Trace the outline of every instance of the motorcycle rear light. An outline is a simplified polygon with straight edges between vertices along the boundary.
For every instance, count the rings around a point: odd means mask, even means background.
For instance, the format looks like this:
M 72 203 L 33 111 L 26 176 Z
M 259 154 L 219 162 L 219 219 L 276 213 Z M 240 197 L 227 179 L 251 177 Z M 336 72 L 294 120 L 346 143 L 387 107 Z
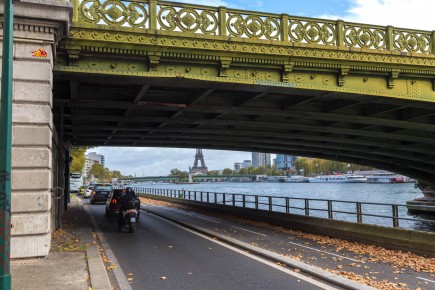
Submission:
M 117 200 L 116 199 L 112 199 L 111 203 L 113 204 L 117 204 Z

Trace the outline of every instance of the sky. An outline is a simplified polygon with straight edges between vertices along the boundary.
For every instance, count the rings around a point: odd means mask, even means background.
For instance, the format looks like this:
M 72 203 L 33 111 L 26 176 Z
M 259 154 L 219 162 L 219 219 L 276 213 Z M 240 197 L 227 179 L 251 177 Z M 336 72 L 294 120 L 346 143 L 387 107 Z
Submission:
M 275 13 L 284 13 L 295 16 L 332 19 L 331 20 L 341 19 L 345 21 L 378 25 L 391 25 L 397 27 L 435 31 L 435 18 L 433 14 L 435 10 L 435 0 L 306 0 L 302 1 L 296 0 L 188 0 L 174 0 L 174 2 L 182 2 L 213 6 L 222 6 L 239 9 Z M 96 147 L 88 150 L 105 155 L 106 165 L 110 170 L 120 170 L 124 175 L 149 176 L 168 175 L 171 169 L 177 168 L 184 171 L 194 164 L 195 149 L 145 148 L 101 147 Z M 245 160 L 251 160 L 251 152 L 240 152 L 203 149 L 205 162 L 209 170 L 233 168 L 235 162 L 241 162 Z

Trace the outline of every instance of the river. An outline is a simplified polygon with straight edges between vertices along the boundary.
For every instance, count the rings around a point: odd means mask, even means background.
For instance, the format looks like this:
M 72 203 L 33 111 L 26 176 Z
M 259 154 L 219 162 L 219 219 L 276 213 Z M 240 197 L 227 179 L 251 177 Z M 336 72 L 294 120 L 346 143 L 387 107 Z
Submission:
M 184 184 L 154 183 L 138 184 L 133 186 L 150 188 L 171 189 L 181 189 L 194 191 L 244 194 L 251 195 L 315 199 L 343 201 L 394 204 L 405 205 L 406 201 L 415 199 L 423 196 L 419 189 L 414 188 L 414 183 L 390 184 L 350 183 L 278 183 L 256 182 L 231 183 L 227 182 L 208 182 L 210 183 Z M 435 231 L 435 223 L 430 223 L 415 221 L 400 220 L 400 227 L 429 231 Z M 392 212 L 391 206 L 363 205 L 363 213 L 377 214 L 391 216 Z M 364 222 L 374 224 L 385 226 L 392 226 L 392 219 L 366 216 L 363 218 Z M 399 216 L 405 218 L 430 219 L 435 221 L 435 216 L 409 214 L 404 206 L 399 206 Z M 350 204 L 334 202 L 334 210 L 343 211 L 355 211 L 355 204 Z M 355 215 L 335 213 L 333 218 L 351 221 L 355 221 Z M 327 208 L 326 202 L 320 202 L 310 201 L 310 207 L 315 208 Z M 319 211 L 310 211 L 310 216 L 327 217 L 327 213 Z M 292 209 L 291 212 L 297 214 L 304 214 L 304 210 Z M 302 199 L 300 202 L 294 201 L 295 207 L 304 207 Z

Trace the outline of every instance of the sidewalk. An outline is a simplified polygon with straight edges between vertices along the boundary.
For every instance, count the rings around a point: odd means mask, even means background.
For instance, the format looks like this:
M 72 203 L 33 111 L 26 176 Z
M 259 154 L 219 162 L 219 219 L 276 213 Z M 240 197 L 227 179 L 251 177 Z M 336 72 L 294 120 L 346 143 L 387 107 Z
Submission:
M 83 206 L 82 200 L 72 195 L 68 210 L 64 213 L 63 220 L 63 228 L 56 231 L 53 235 L 51 248 L 49 256 L 44 258 L 20 259 L 11 260 L 12 289 L 15 290 L 46 290 L 50 289 L 77 290 L 89 289 L 96 290 L 112 290 L 92 229 L 90 219 Z

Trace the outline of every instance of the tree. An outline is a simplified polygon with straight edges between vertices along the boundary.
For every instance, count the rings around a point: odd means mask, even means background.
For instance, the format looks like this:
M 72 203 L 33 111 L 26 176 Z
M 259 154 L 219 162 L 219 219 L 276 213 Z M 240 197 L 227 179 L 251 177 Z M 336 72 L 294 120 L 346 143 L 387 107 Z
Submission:
M 188 177 L 189 175 L 190 174 L 186 171 L 180 171 L 179 177 L 180 175 L 180 180 L 181 180 Z
M 104 168 L 103 177 L 103 181 L 105 182 L 109 182 L 109 181 L 111 178 L 111 172 L 108 168 Z
M 120 171 L 115 170 L 111 172 L 111 177 L 114 178 L 122 178 L 122 175 Z
M 224 176 L 225 175 L 229 175 L 233 174 L 233 171 L 230 169 L 229 168 L 225 168 L 223 171 Z
M 98 163 L 94 163 L 91 168 L 90 173 L 95 177 L 100 180 L 104 179 L 105 177 L 106 172 L 104 167 L 100 164 Z
M 273 166 L 272 167 L 267 169 L 267 175 L 270 176 L 276 176 L 280 175 L 280 172 L 275 165 Z
M 87 149 L 92 147 L 80 146 L 78 147 L 73 147 L 70 152 L 71 153 L 72 161 L 70 167 L 70 172 L 82 172 L 83 169 L 85 165 L 86 159 L 85 154 Z
M 301 157 L 296 159 L 295 164 L 296 169 L 301 175 L 308 176 L 310 173 L 311 175 L 311 167 L 310 162 L 307 158 L 303 157 Z
M 252 172 L 252 174 L 259 175 L 267 175 L 268 171 L 268 168 L 264 166 L 259 166 L 261 167 L 255 168 Z
M 251 175 L 255 168 L 253 166 L 249 166 L 251 167 L 243 168 L 239 171 L 239 174 L 244 175 Z
M 208 171 L 208 175 L 219 175 L 220 174 L 219 170 L 210 170 L 212 171 Z
M 175 169 L 170 170 L 170 175 L 173 176 L 179 176 L 181 172 L 182 171 L 177 168 L 173 168 Z

